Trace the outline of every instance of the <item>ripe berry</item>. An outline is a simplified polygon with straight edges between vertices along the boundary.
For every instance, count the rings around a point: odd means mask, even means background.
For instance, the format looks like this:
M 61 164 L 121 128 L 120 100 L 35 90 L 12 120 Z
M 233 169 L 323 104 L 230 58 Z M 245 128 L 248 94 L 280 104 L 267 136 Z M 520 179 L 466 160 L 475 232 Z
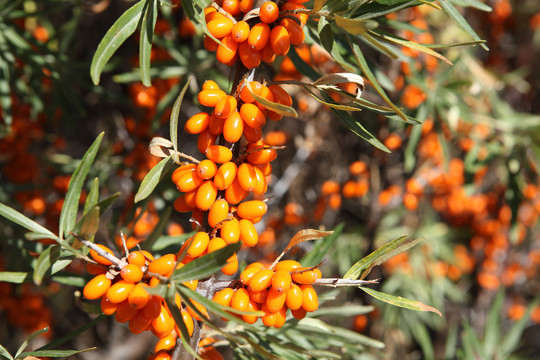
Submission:
M 243 86 L 240 92 L 240 99 L 245 103 L 251 103 L 255 101 L 254 99 L 249 92 L 247 86 Z M 253 92 L 258 95 L 261 91 L 262 89 L 262 85 L 260 82 L 256 81 L 250 81 L 249 84 Z
M 146 289 L 147 285 L 143 283 L 139 283 L 134 286 L 131 290 L 128 296 L 128 302 L 133 308 L 140 309 L 144 308 L 150 299 L 151 297 Z
M 233 217 L 229 220 L 223 223 L 220 232 L 220 237 L 228 244 L 235 243 L 239 241 L 240 237 L 240 227 L 238 219 Z
M 233 28 L 234 24 L 229 18 L 225 17 L 217 17 L 207 23 L 208 32 L 218 39 L 220 39 L 230 34 Z
M 87 262 L 89 263 L 86 263 L 86 270 L 90 275 L 94 275 L 105 274 L 108 270 L 107 268 L 101 265 Z
M 205 35 L 203 43 L 204 48 L 208 51 L 216 51 L 219 45 L 219 44 L 210 37 Z
M 223 90 L 217 89 L 212 89 L 208 90 L 202 90 L 198 95 L 198 99 L 199 103 L 203 106 L 210 107 L 215 107 L 216 105 L 226 94 Z M 219 52 L 219 47 L 218 50 Z
M 237 208 L 237 213 L 241 218 L 248 219 L 255 219 L 262 216 L 266 213 L 268 208 L 266 203 L 260 200 L 251 200 L 239 204 Z
M 254 324 L 257 321 L 258 317 L 254 315 L 250 315 L 244 314 L 243 316 L 242 314 L 242 318 L 246 323 L 250 324 Z M 246 309 L 246 311 L 258 311 L 259 309 L 259 307 L 257 303 L 251 299 L 250 298 L 248 305 Z
M 130 292 L 133 288 L 135 284 L 123 280 L 121 280 L 110 286 L 105 295 L 112 303 L 119 303 L 127 300 Z
M 196 195 L 196 204 L 198 208 L 204 211 L 209 210 L 213 204 L 216 198 L 217 194 L 217 188 L 212 180 L 207 180 L 201 184 L 198 189 Z
M 268 288 L 271 284 L 272 278 L 274 271 L 270 269 L 263 269 L 253 275 L 249 281 L 248 286 L 250 290 L 256 292 L 261 291 Z
M 203 182 L 204 180 L 198 176 L 196 171 L 191 171 L 182 175 L 176 184 L 178 189 L 182 192 L 186 193 L 193 190 L 197 189 Z
M 273 161 L 277 156 L 277 151 L 274 149 L 262 149 L 260 150 L 255 150 L 250 152 L 247 157 L 248 162 L 255 165 L 264 164 Z M 263 148 L 264 144 L 260 144 L 253 146 L 250 150 Z
M 224 146 L 220 145 L 211 145 L 205 152 L 208 159 L 220 164 L 228 162 L 232 159 L 232 153 L 230 149 Z
M 180 179 L 184 174 L 195 171 L 197 166 L 196 164 L 186 164 L 188 165 L 183 165 L 174 170 L 174 171 L 171 177 L 173 183 L 178 186 L 178 183 Z
M 262 137 L 262 128 L 252 128 L 249 126 L 244 126 L 244 130 L 243 134 L 247 141 L 250 142 L 255 142 L 261 139 Z
M 278 25 L 273 28 L 270 35 L 270 42 L 272 49 L 275 54 L 280 56 L 285 55 L 289 52 L 290 44 L 291 43 L 289 34 L 287 30 L 284 26 Z
M 302 308 L 307 311 L 310 312 L 317 310 L 319 304 L 318 302 L 318 298 L 317 294 L 314 289 L 311 285 L 301 285 L 300 287 L 302 291 L 303 299 L 302 304 Z
M 119 302 L 115 315 L 115 319 L 120 323 L 128 322 L 130 320 L 137 314 L 138 310 L 135 308 L 131 307 L 128 301 L 124 301 L 120 303 Z
M 232 182 L 229 187 L 226 188 L 225 193 L 225 198 L 230 204 L 235 205 L 239 203 L 247 196 L 248 192 L 245 191 L 240 185 L 236 177 Z
M 270 37 L 270 33 L 271 31 L 269 25 L 261 22 L 256 24 L 252 27 L 247 41 L 250 46 L 254 49 L 259 51 L 262 50 L 267 43 Z
M 222 267 L 221 271 L 226 275 L 231 275 L 235 274 L 238 270 L 238 265 L 239 267 L 237 256 L 238 255 L 234 254 L 227 260 L 227 263 Z
M 266 118 L 264 114 L 255 104 L 249 103 L 244 103 L 240 108 L 240 114 L 246 125 L 252 128 L 260 128 L 266 124 Z
M 251 278 L 260 271 L 262 270 L 262 265 L 261 263 L 259 268 L 259 266 L 251 266 L 251 265 L 247 267 L 241 272 L 240 276 L 240 280 L 244 286 L 248 285 Z
M 277 291 L 280 292 L 284 292 L 288 291 L 291 286 L 292 282 L 291 274 L 287 271 L 280 270 L 275 272 L 272 278 L 272 288 Z
M 305 271 L 297 273 L 292 273 L 292 278 L 295 283 L 302 284 L 311 284 L 319 278 L 319 273 L 313 269 L 314 270 Z M 297 271 L 301 269 L 297 269 L 296 271 Z
M 287 309 L 288 308 L 284 307 L 275 313 L 276 317 L 276 320 L 273 326 L 276 328 L 279 328 L 283 326 L 286 321 L 286 317 Z
M 97 299 L 104 295 L 107 292 L 111 285 L 111 280 L 107 278 L 105 274 L 101 274 L 96 276 L 87 283 L 83 289 L 83 293 L 84 297 L 90 300 Z
M 219 86 L 215 81 L 211 80 L 207 80 L 203 83 L 202 87 L 202 91 L 203 90 L 220 89 Z
M 182 319 L 190 337 L 193 335 L 194 327 L 194 323 L 193 318 L 189 313 L 189 312 L 184 309 L 181 310 Z
M 214 237 L 216 238 L 211 239 L 208 245 L 208 253 L 211 253 L 215 251 L 225 247 L 227 244 L 223 239 L 219 237 Z
M 286 303 L 287 307 L 292 310 L 297 310 L 302 307 L 303 300 L 303 296 L 301 288 L 297 285 L 293 283 L 287 292 Z
M 178 335 L 177 336 L 176 332 L 170 332 L 172 333 L 163 338 L 159 339 L 154 348 L 154 352 L 157 353 L 160 351 L 167 351 L 172 350 L 175 346 Z
M 262 50 L 260 50 L 261 56 L 261 60 L 266 63 L 270 64 L 274 62 L 276 55 L 272 48 L 271 44 L 270 40 Z
M 201 112 L 194 115 L 187 120 L 184 126 L 185 133 L 194 134 L 198 134 L 205 130 L 209 126 L 210 116 L 207 112 Z M 212 91 L 211 89 L 207 91 Z
M 220 40 L 222 44 L 218 45 L 216 52 L 216 57 L 219 62 L 226 64 L 228 64 L 234 60 L 237 54 L 238 47 L 238 43 L 233 39 L 231 35 L 229 35 Z
M 272 313 L 267 309 L 266 304 L 263 304 L 261 310 L 265 312 L 265 315 L 261 318 L 264 325 L 270 327 L 274 326 L 274 325 L 276 322 L 276 314 L 274 313 Z
M 230 95 L 226 95 L 217 103 L 215 107 L 214 112 L 218 117 L 222 118 L 226 118 L 230 115 L 235 111 L 237 106 L 237 102 L 236 98 Z
M 162 304 L 161 306 L 162 301 L 161 297 L 160 297 L 156 295 L 152 295 L 146 305 L 142 308 L 142 312 L 143 312 L 145 317 L 151 320 L 155 319 L 160 313 Z
M 155 273 L 164 276 L 168 277 L 174 270 L 176 263 L 176 256 L 173 254 L 167 254 L 151 262 L 148 266 L 148 272 Z
M 112 262 L 104 257 L 98 254 L 95 250 L 91 249 L 89 253 L 92 258 L 99 263 L 103 265 L 109 266 L 112 265 Z M 111 249 L 110 250 L 107 246 L 100 244 L 94 244 L 102 250 L 114 256 L 114 254 Z
M 249 295 L 250 293 L 250 298 L 254 301 L 259 304 L 263 304 L 267 301 L 266 300 L 268 293 L 268 289 L 266 289 L 259 291 L 255 291 L 257 292 L 248 289 Z
M 199 177 L 205 180 L 212 179 L 215 174 L 217 170 L 217 165 L 212 161 L 208 159 L 203 159 L 197 166 L 197 173 Z
M 258 234 L 255 227 L 251 221 L 247 219 L 239 219 L 240 231 L 240 241 L 246 246 L 251 247 L 255 246 L 258 242 Z
M 238 50 L 238 54 L 243 65 L 248 69 L 252 69 L 260 65 L 261 59 L 261 55 L 259 51 L 251 47 L 248 42 L 244 42 L 239 45 Z
M 272 287 L 270 287 L 268 291 L 268 293 L 267 298 L 265 303 L 267 308 L 270 312 L 276 312 L 280 310 L 285 305 L 286 297 L 287 296 L 286 292 L 281 292 L 276 290 Z
M 144 312 L 140 309 L 135 316 L 129 321 L 129 329 L 132 333 L 137 334 L 141 333 L 146 330 L 150 326 L 151 320 L 145 316 Z
M 209 124 L 208 128 L 211 134 L 216 135 L 216 136 L 222 134 L 224 126 L 225 119 L 222 118 L 216 115 L 216 114 L 215 110 L 211 115 Z
M 231 288 L 225 288 L 215 293 L 213 298 L 211 300 L 221 305 L 228 307 L 230 306 L 233 295 L 236 292 Z
M 248 163 L 243 163 L 238 167 L 237 178 L 240 185 L 245 191 L 250 191 L 254 190 L 255 186 L 256 186 L 257 176 L 253 166 Z
M 215 143 L 217 136 L 210 133 L 209 129 L 207 129 L 199 134 L 197 142 L 197 147 L 199 151 L 200 152 L 204 154 L 205 153 L 207 148 Z
M 297 319 L 300 320 L 304 318 L 305 318 L 306 314 L 307 314 L 306 310 L 301 307 L 302 308 L 300 308 L 296 310 L 291 310 L 291 314 Z
M 296 269 L 297 269 L 301 268 L 301 264 L 298 262 L 294 260 L 283 260 L 278 262 L 274 268 L 274 271 L 286 271 L 290 273 Z
M 254 0 L 240 0 L 239 5 L 240 10 L 244 13 L 248 12 L 253 9 Z
M 229 211 L 229 205 L 225 199 L 217 199 L 214 203 L 210 209 L 208 216 L 208 223 L 210 227 L 215 228 L 218 223 L 226 219 L 228 215 Z
M 268 1 L 268 2 L 263 3 L 260 8 L 259 16 L 261 21 L 268 24 L 273 22 L 277 20 L 279 15 L 279 9 L 276 3 L 272 1 Z
M 236 290 L 232 296 L 230 305 L 233 309 L 237 310 L 244 311 L 247 309 L 249 302 L 250 298 L 247 290 L 243 288 L 240 288 Z
M 106 315 L 111 315 L 115 313 L 117 309 L 118 305 L 117 303 L 112 303 L 109 299 L 104 296 L 101 297 L 100 307 L 102 312 Z
M 159 315 L 151 322 L 152 327 L 152 331 L 157 337 L 161 338 L 165 337 L 171 333 L 174 328 L 175 324 L 174 320 L 166 307 L 162 304 Z
M 143 277 L 144 274 L 140 266 L 133 264 L 128 264 L 122 268 L 120 274 L 123 279 L 129 282 L 136 283 L 140 281 Z
M 231 162 L 227 162 L 219 167 L 214 177 L 214 181 L 216 186 L 219 190 L 224 190 L 230 186 L 236 177 L 237 171 L 237 167 L 235 163 Z
M 223 130 L 223 135 L 226 141 L 231 142 L 229 143 L 234 143 L 239 141 L 244 131 L 244 122 L 238 111 L 234 112 L 228 116 L 224 123 Z
M 290 43 L 294 45 L 299 45 L 304 42 L 305 35 L 301 26 L 295 21 L 289 18 L 285 18 L 281 20 L 280 25 L 284 26 L 287 31 L 289 35 Z
M 250 30 L 250 28 L 247 22 L 243 21 L 238 21 L 233 27 L 232 31 L 231 32 L 232 39 L 239 43 L 245 42 L 248 38 Z
M 206 250 L 210 241 L 209 236 L 206 232 L 197 232 L 192 238 L 187 240 L 188 245 L 187 254 L 193 258 L 200 257 Z

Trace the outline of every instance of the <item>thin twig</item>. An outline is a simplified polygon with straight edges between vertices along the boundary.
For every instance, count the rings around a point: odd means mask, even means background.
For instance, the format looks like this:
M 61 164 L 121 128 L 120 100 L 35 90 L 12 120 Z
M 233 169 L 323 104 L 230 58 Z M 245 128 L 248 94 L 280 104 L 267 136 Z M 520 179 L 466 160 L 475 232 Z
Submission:
M 77 239 L 84 245 L 95 251 L 97 254 L 108 260 L 120 269 L 121 269 L 128 264 L 128 263 L 120 259 L 106 251 L 100 248 L 100 247 L 93 243 L 89 241 L 84 239 L 78 235 L 71 232 L 72 235 Z

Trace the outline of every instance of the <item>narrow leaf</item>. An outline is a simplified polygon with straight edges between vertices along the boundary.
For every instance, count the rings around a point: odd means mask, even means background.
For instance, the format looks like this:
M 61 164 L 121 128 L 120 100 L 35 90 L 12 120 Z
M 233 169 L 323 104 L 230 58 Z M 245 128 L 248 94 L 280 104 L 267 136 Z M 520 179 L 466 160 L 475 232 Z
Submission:
M 84 215 L 98 203 L 99 199 L 99 179 L 100 178 L 96 177 L 93 182 L 91 186 L 91 188 L 86 198 L 84 207 L 83 214 Z
M 171 156 L 170 156 L 163 159 L 156 165 L 152 168 L 144 178 L 138 190 L 134 200 L 136 204 L 137 203 L 147 198 L 152 192 L 156 187 L 161 180 L 165 177 L 174 166 L 174 162 Z
M 418 311 L 426 311 L 435 313 L 442 317 L 442 315 L 440 311 L 432 307 L 415 300 L 411 300 L 400 296 L 395 296 L 368 288 L 364 287 L 359 287 L 364 291 L 375 298 L 379 300 L 395 306 Z
M 101 74 L 106 64 L 119 47 L 122 45 L 125 40 L 135 32 L 139 22 L 145 2 L 143 1 L 139 1 L 120 16 L 117 20 L 107 32 L 101 41 L 93 57 L 90 69 L 90 73 L 92 80 L 95 85 L 99 84 Z
M 61 247 L 57 245 L 53 245 L 46 248 L 40 255 L 34 267 L 33 280 L 36 285 L 41 285 L 43 277 L 46 273 L 56 261 L 60 258 L 61 254 Z
M 12 108 L 12 97 L 7 94 L 11 94 L 11 87 L 9 81 L 10 77 L 8 64 L 0 57 L 0 94 L 5 94 L 7 95 L 0 96 L 0 108 L 2 117 L 4 121 L 7 126 L 11 126 L 13 121 Z
M 244 84 L 247 88 L 251 96 L 259 103 L 267 109 L 275 112 L 281 115 L 286 116 L 297 118 L 298 115 L 295 109 L 289 106 L 288 106 L 270 101 L 261 96 L 254 93 L 247 79 Z
M 94 236 L 98 230 L 99 226 L 99 219 L 101 211 L 99 206 L 95 206 L 86 214 L 85 214 L 78 224 L 74 227 L 73 232 L 77 233 L 81 237 L 90 241 L 93 241 Z M 79 240 L 75 239 L 72 246 L 76 249 L 82 248 L 82 243 L 79 242 Z
M 154 30 L 157 19 L 158 1 L 156 0 L 146 0 L 142 12 L 143 12 L 140 35 L 139 48 L 139 58 L 140 74 L 143 85 L 148 87 L 151 86 L 150 67 L 152 43 Z
M 355 35 L 362 34 L 369 30 L 377 27 L 378 23 L 372 20 L 358 19 L 353 19 L 344 17 L 339 15 L 335 15 L 335 19 L 336 25 L 342 28 L 351 34 Z
M 13 360 L 13 356 L 1 345 L 0 346 L 0 356 L 2 356 L 8 359 Z
M 53 239 L 59 239 L 56 235 L 44 227 L 40 225 L 24 215 L 18 212 L 14 209 L 4 204 L 0 203 L 0 215 L 9 220 L 35 233 L 43 234 Z
M 186 82 L 176 100 L 172 108 L 170 118 L 170 136 L 173 148 L 176 151 L 178 151 L 178 122 L 181 104 L 191 81 L 192 77 L 189 77 Z
M 66 237 L 72 229 L 76 222 L 78 206 L 82 188 L 87 175 L 98 151 L 104 132 L 102 132 L 86 152 L 78 166 L 71 177 L 60 215 L 59 230 L 59 235 L 61 239 L 65 233 Z
M 32 276 L 30 273 L 22 272 L 14 272 L 2 271 L 4 272 L 0 272 L 0 282 L 6 282 L 19 284 L 24 283 L 31 282 L 32 280 Z
M 27 356 L 46 357 L 67 357 L 80 353 L 96 350 L 97 348 L 95 347 L 91 347 L 93 348 L 89 348 L 81 350 L 35 350 L 37 351 L 24 352 L 21 354 L 21 358 L 23 358 Z
M 85 324 L 79 328 L 43 346 L 35 351 L 41 351 L 57 347 L 73 339 L 81 334 L 87 330 L 93 327 L 98 323 L 107 318 L 107 315 L 101 314 L 95 318 L 91 321 Z
M 447 0 L 440 0 L 440 4 L 444 10 L 457 24 L 460 27 L 474 39 L 478 41 L 482 41 L 478 35 L 472 28 L 467 21 L 457 10 L 454 6 L 451 1 Z M 489 49 L 485 44 L 481 44 L 482 48 L 488 51 Z
M 50 327 L 46 327 L 41 329 L 34 332 L 27 337 L 20 346 L 15 355 L 16 360 L 19 356 L 24 350 L 32 340 L 38 336 L 48 332 Z
M 240 241 L 236 243 L 230 244 L 225 247 L 190 262 L 181 268 L 175 271 L 171 277 L 171 280 L 178 282 L 184 282 L 207 277 L 215 273 L 220 270 L 230 257 L 238 251 L 242 245 Z
M 286 251 L 298 244 L 309 241 L 332 235 L 334 231 L 323 231 L 312 229 L 304 229 L 297 232 L 290 241 L 285 250 Z

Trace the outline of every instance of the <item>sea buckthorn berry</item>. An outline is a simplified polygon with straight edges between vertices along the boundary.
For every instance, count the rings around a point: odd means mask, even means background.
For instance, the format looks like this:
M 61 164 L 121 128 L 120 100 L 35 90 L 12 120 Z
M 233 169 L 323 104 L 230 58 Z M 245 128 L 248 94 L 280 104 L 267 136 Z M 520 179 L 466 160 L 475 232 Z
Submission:
M 130 292 L 134 288 L 134 284 L 124 280 L 121 280 L 110 286 L 105 295 L 111 302 L 115 303 L 119 303 L 127 300 Z
M 217 165 L 212 161 L 208 159 L 203 159 L 197 166 L 197 173 L 201 179 L 207 180 L 213 178 L 217 170 Z
M 274 62 L 276 58 L 276 55 L 273 50 L 271 44 L 270 40 L 262 50 L 260 50 L 261 58 L 262 61 L 268 64 L 270 64 Z
M 174 171 L 171 177 L 173 183 L 176 185 L 181 177 L 185 174 L 196 170 L 197 166 L 196 164 L 187 164 L 181 166 L 174 170 Z
M 256 186 L 257 176 L 253 166 L 248 163 L 242 163 L 238 168 L 237 174 L 237 178 L 241 187 L 246 191 L 250 191 L 254 190 L 255 186 Z
M 243 288 L 240 288 L 236 290 L 232 296 L 231 303 L 230 305 L 233 309 L 241 311 L 245 311 L 247 308 L 250 300 L 249 295 L 247 290 Z
M 243 21 L 238 21 L 233 27 L 232 31 L 231 32 L 232 39 L 239 43 L 245 42 L 248 38 L 250 30 L 249 24 L 247 22 Z
M 171 333 L 174 328 L 175 324 L 174 320 L 165 305 L 161 305 L 160 313 L 151 323 L 152 327 L 152 331 L 157 337 L 161 338 L 165 337 Z
M 259 291 L 255 291 L 257 292 L 248 289 L 249 295 L 250 293 L 250 298 L 254 301 L 259 304 L 263 304 L 267 301 L 266 300 L 268 293 L 268 289 L 266 289 Z
M 302 267 L 300 263 L 294 260 L 282 260 L 277 263 L 274 269 L 276 271 L 286 271 L 290 273 Z
M 306 7 L 300 4 L 293 1 L 289 2 L 285 2 L 283 5 L 282 3 L 280 10 L 283 11 L 301 9 L 306 9 Z M 291 14 L 300 20 L 302 26 L 304 26 L 306 23 L 309 17 L 309 15 L 305 13 L 298 13 L 296 14 Z
M 104 296 L 101 297 L 100 305 L 101 311 L 106 315 L 111 315 L 115 313 L 119 304 L 115 303 L 112 303 L 109 299 Z
M 293 20 L 289 18 L 285 18 L 281 20 L 280 25 L 284 26 L 287 31 L 289 35 L 290 43 L 293 45 L 299 45 L 304 42 L 305 36 L 305 35 L 301 26 Z
M 220 145 L 211 145 L 206 151 L 206 156 L 211 160 L 217 163 L 224 164 L 222 163 L 230 162 L 232 158 L 232 153 L 230 149 L 224 146 Z
M 367 164 L 364 162 L 359 160 L 354 162 L 349 165 L 349 173 L 352 175 L 357 176 L 362 174 L 367 171 Z
M 166 351 L 159 351 L 150 358 L 149 360 L 171 360 L 171 355 Z
M 193 210 L 197 207 L 196 200 L 196 195 L 198 191 L 198 188 L 194 188 L 196 189 L 189 191 L 184 194 L 184 199 L 186 206 L 192 209 L 191 211 L 195 211 Z
M 198 99 L 199 103 L 203 106 L 210 107 L 215 107 L 216 105 L 226 94 L 223 90 L 217 89 L 212 89 L 208 90 L 202 90 L 198 95 Z
M 191 212 L 193 209 L 193 207 L 189 206 L 186 202 L 185 195 L 181 195 L 175 200 L 173 204 L 173 208 L 177 211 L 182 213 L 185 212 Z
M 269 163 L 264 163 L 262 164 L 254 164 L 255 167 L 259 168 L 265 177 L 270 176 L 272 173 L 272 165 Z
M 236 177 L 231 184 L 225 191 L 225 198 L 230 204 L 235 205 L 239 203 L 243 200 L 244 200 L 248 193 L 241 187 Z
M 291 43 L 288 31 L 284 26 L 278 25 L 273 28 L 270 35 L 270 42 L 272 49 L 275 54 L 280 56 L 285 55 L 289 52 L 290 44 Z
M 216 292 L 211 300 L 221 305 L 228 307 L 230 306 L 233 295 L 236 292 L 231 288 L 226 288 Z
M 280 292 L 276 290 L 272 287 L 270 287 L 265 304 L 266 304 L 267 309 L 271 312 L 276 312 L 280 310 L 285 305 L 286 297 L 286 292 Z
M 193 335 L 194 327 L 194 323 L 193 318 L 189 313 L 187 310 L 183 309 L 181 311 L 182 319 L 190 337 Z
M 129 253 L 128 258 L 128 263 L 137 265 L 143 267 L 141 266 L 146 266 L 147 262 L 150 262 L 154 260 L 154 258 L 148 251 L 142 250 L 140 251 L 133 251 Z
M 250 324 L 254 324 L 257 321 L 258 317 L 254 315 L 250 315 L 244 314 L 243 316 L 242 314 L 242 318 L 246 323 Z M 249 299 L 249 302 L 247 308 L 244 310 L 249 311 L 258 311 L 259 309 L 259 307 L 257 303 L 251 299 Z
M 219 190 L 224 190 L 230 186 L 236 178 L 237 170 L 237 165 L 232 162 L 227 162 L 219 167 L 214 177 L 214 182 Z
M 154 348 L 154 352 L 156 353 L 160 351 L 167 351 L 171 350 L 175 347 L 176 341 L 176 340 L 178 336 L 176 332 L 170 332 L 172 333 L 163 338 L 159 339 Z
M 319 306 L 317 293 L 311 285 L 301 285 L 300 287 L 302 291 L 303 300 L 302 303 L 302 308 L 307 311 L 310 312 L 317 310 L 318 306 Z
M 274 98 L 273 95 L 266 85 L 262 85 L 262 87 L 259 96 L 269 101 L 270 102 L 274 102 Z M 264 115 L 268 110 L 262 104 L 257 101 L 255 101 L 255 105 L 263 112 Z
M 251 277 L 248 285 L 249 289 L 255 292 L 261 291 L 268 288 L 271 284 L 272 278 L 274 271 L 270 269 L 263 269 Z
M 244 42 L 239 45 L 238 54 L 243 65 L 248 69 L 252 69 L 260 65 L 261 59 L 260 51 L 254 49 L 246 42 Z
M 260 128 L 266 124 L 266 117 L 260 108 L 254 104 L 250 103 L 244 103 L 240 108 L 240 114 L 246 125 L 250 126 L 252 128 Z
M 225 17 L 216 17 L 216 18 L 208 22 L 207 25 L 208 30 L 212 35 L 218 39 L 220 39 L 230 34 L 234 25 L 234 23 L 229 18 Z
M 247 41 L 250 46 L 254 49 L 259 51 L 262 50 L 269 40 L 271 31 L 269 25 L 261 22 L 256 24 L 251 28 L 249 36 Z
M 287 309 L 288 308 L 284 307 L 275 313 L 276 317 L 276 321 L 273 326 L 276 328 L 280 328 L 281 327 L 285 324 L 286 320 Z
M 319 274 L 314 269 L 312 270 L 294 273 L 292 274 L 292 278 L 295 283 L 302 284 L 311 284 L 319 278 Z M 301 269 L 296 269 L 295 271 L 301 270 L 304 268 L 299 268 Z M 310 268 L 306 268 L 304 269 L 308 269 Z
M 196 171 L 192 171 L 186 173 L 180 177 L 177 184 L 176 184 L 178 189 L 182 192 L 186 193 L 196 189 L 204 182 L 204 180 L 198 176 Z
M 214 81 L 212 80 L 207 80 L 203 83 L 202 87 L 202 91 L 203 90 L 220 89 L 219 85 Z
M 236 111 L 227 117 L 224 123 L 223 131 L 223 135 L 226 141 L 231 142 L 229 143 L 234 143 L 239 141 L 244 131 L 244 122 L 238 111 Z
M 99 274 L 92 279 L 87 283 L 83 289 L 83 293 L 84 297 L 90 300 L 97 299 L 104 295 L 107 292 L 111 285 L 111 279 L 107 278 L 105 274 Z
M 296 310 L 291 310 L 291 315 L 292 313 L 293 317 L 299 320 L 304 319 L 307 313 L 306 310 L 301 307 L 302 308 L 300 308 Z
M 252 128 L 249 126 L 244 126 L 244 129 L 243 134 L 247 141 L 250 142 L 255 142 L 261 139 L 262 137 L 262 128 Z
M 289 309 L 293 310 L 297 310 L 302 307 L 303 299 L 303 294 L 301 288 L 297 285 L 293 283 L 287 291 L 286 304 Z
M 218 117 L 222 118 L 226 118 L 233 113 L 236 109 L 237 105 L 237 101 L 235 97 L 230 95 L 226 95 L 217 103 L 215 107 L 214 112 Z
M 248 285 L 251 278 L 256 274 L 262 270 L 262 268 L 257 266 L 248 266 L 241 272 L 240 276 L 240 280 L 244 286 Z
M 184 126 L 185 133 L 194 134 L 198 134 L 205 130 L 209 126 L 210 118 L 210 114 L 205 112 L 201 112 L 194 115 L 187 120 Z M 207 91 L 212 91 L 211 89 Z
M 288 92 L 284 90 L 281 86 L 277 85 L 271 85 L 267 87 L 271 92 L 274 98 L 274 102 L 284 105 L 289 106 L 293 105 L 292 104 L 292 99 Z
M 112 262 L 104 257 L 100 255 L 93 249 L 91 249 L 89 253 L 92 258 L 97 262 L 103 265 L 109 266 L 112 265 Z M 100 244 L 94 244 L 98 247 L 103 251 L 108 253 L 114 257 L 114 254 L 111 249 L 110 250 L 107 246 Z
M 262 216 L 266 213 L 268 208 L 267 204 L 263 201 L 259 200 L 251 200 L 239 204 L 237 208 L 237 213 L 241 218 L 248 219 L 254 219 Z
M 150 300 L 151 296 L 146 289 L 147 285 L 143 283 L 137 283 L 131 290 L 128 296 L 127 302 L 134 308 L 139 309 L 144 308 L 148 302 Z
M 225 119 L 221 118 L 216 115 L 214 111 L 211 115 L 209 124 L 208 128 L 211 134 L 216 135 L 221 135 L 223 132 L 224 125 Z
M 199 151 L 200 152 L 204 154 L 205 153 L 207 148 L 214 144 L 217 138 L 217 136 L 210 133 L 209 129 L 207 129 L 199 134 L 197 142 L 197 147 Z
M 279 15 L 279 9 L 276 3 L 272 1 L 268 1 L 268 2 L 263 3 L 260 8 L 259 15 L 260 20 L 264 23 L 268 24 L 273 22 L 277 20 Z
M 277 319 L 276 318 L 276 314 L 271 312 L 267 309 L 266 304 L 263 304 L 261 310 L 265 312 L 265 315 L 261 318 L 264 325 L 270 327 L 274 326 L 275 323 Z
M 222 63 L 227 64 L 233 61 L 236 57 L 239 44 L 233 39 L 231 35 L 229 35 L 220 40 L 222 44 L 218 45 L 216 52 L 216 57 L 218 61 Z
M 240 0 L 239 5 L 240 10 L 244 13 L 248 12 L 253 9 L 254 0 Z
M 215 251 L 225 247 L 227 244 L 223 239 L 219 237 L 216 237 L 211 239 L 208 245 L 208 253 L 211 253 Z
M 105 267 L 98 264 L 96 264 L 88 262 L 87 264 L 86 262 L 86 270 L 90 275 L 94 275 L 105 274 L 108 270 L 109 269 Z
M 196 202 L 197 208 L 205 211 L 210 209 L 214 202 L 216 198 L 217 194 L 217 188 L 212 180 L 207 180 L 201 184 L 197 191 L 196 198 Z
M 244 85 L 241 90 L 240 93 L 240 99 L 245 103 L 253 103 L 255 100 L 249 92 L 248 88 Z M 260 82 L 256 81 L 252 81 L 248 83 L 250 84 L 251 90 L 257 95 L 259 95 L 262 89 L 262 85 Z
M 219 44 L 210 37 L 209 36 L 205 36 L 204 38 L 203 45 L 206 50 L 211 52 L 216 51 L 219 45 Z
M 133 264 L 128 264 L 121 269 L 120 274 L 123 279 L 129 282 L 136 283 L 140 281 L 143 277 L 144 274 L 140 266 Z
M 151 320 L 155 319 L 160 313 L 162 304 L 161 306 L 162 301 L 161 297 L 160 297 L 156 295 L 152 295 L 146 305 L 142 308 L 142 312 L 143 312 L 145 317 Z
M 242 12 L 240 8 L 240 1 L 238 0 L 223 0 L 222 5 L 221 4 L 222 9 L 233 16 L 239 15 Z
M 137 313 L 138 309 L 131 307 L 129 303 L 126 301 L 122 301 L 124 302 L 119 303 L 117 309 L 115 313 L 115 318 L 119 323 L 123 323 L 127 322 L 133 318 Z
M 187 254 L 194 258 L 201 256 L 207 248 L 210 240 L 209 235 L 205 232 L 197 232 L 193 237 L 189 246 L 188 245 Z
M 288 291 L 291 286 L 292 282 L 291 274 L 287 271 L 282 270 L 278 271 L 275 271 L 275 272 L 272 278 L 272 288 L 279 292 L 284 292 Z
M 143 311 L 139 310 L 135 316 L 129 321 L 129 329 L 132 333 L 137 334 L 141 333 L 146 330 L 147 330 L 151 323 L 150 319 L 146 317 Z
M 226 275 L 231 275 L 235 274 L 238 270 L 238 265 L 239 267 L 237 256 L 238 255 L 234 254 L 227 260 L 227 263 L 222 267 L 221 271 Z
M 262 195 L 267 192 L 268 185 L 265 176 L 262 171 L 261 169 L 256 166 L 253 166 L 255 173 L 255 177 L 256 181 L 255 186 L 253 190 L 253 193 L 257 195 Z
M 252 164 L 257 165 L 268 163 L 276 159 L 277 155 L 277 151 L 274 149 L 262 149 L 263 145 L 259 145 L 261 146 L 254 147 L 247 156 L 247 160 Z M 259 149 L 261 150 L 254 150 Z
M 170 276 L 174 270 L 176 263 L 176 256 L 173 254 L 167 254 L 151 262 L 148 266 L 148 272 L 155 273 L 164 276 Z
M 206 7 L 204 10 L 205 18 L 209 16 L 212 13 L 216 13 L 217 11 L 217 9 L 213 7 Z M 208 19 L 205 20 L 208 21 Z
M 235 243 L 239 241 L 240 235 L 240 227 L 238 219 L 233 217 L 230 219 L 223 223 L 220 230 L 220 237 L 228 244 Z
M 258 242 L 258 234 L 255 227 L 251 221 L 247 219 L 239 219 L 240 231 L 240 241 L 246 246 L 251 247 L 255 246 Z
M 229 206 L 228 202 L 224 199 L 217 199 L 214 203 L 210 209 L 208 216 L 208 223 L 210 227 L 215 228 L 218 223 L 226 219 L 228 215 L 229 211 Z

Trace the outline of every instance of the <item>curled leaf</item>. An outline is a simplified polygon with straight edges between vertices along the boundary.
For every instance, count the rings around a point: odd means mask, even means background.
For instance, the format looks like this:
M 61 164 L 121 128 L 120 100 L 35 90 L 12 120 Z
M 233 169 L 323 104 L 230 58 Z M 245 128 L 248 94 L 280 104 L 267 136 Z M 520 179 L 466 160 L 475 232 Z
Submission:
M 297 232 L 290 241 L 288 245 L 285 250 L 286 251 L 298 244 L 308 241 L 317 239 L 328 236 L 333 234 L 333 231 L 324 231 L 312 229 L 304 229 Z
M 361 97 L 362 92 L 365 86 L 364 83 L 364 79 L 360 75 L 352 73 L 335 73 L 331 74 L 325 75 L 314 81 L 313 85 L 320 89 L 328 89 L 341 90 L 335 85 L 346 83 L 356 83 L 358 86 L 356 97 L 357 99 Z
M 169 140 L 162 137 L 153 137 L 149 145 L 149 150 L 152 155 L 163 158 L 168 157 L 173 153 L 173 143 Z

